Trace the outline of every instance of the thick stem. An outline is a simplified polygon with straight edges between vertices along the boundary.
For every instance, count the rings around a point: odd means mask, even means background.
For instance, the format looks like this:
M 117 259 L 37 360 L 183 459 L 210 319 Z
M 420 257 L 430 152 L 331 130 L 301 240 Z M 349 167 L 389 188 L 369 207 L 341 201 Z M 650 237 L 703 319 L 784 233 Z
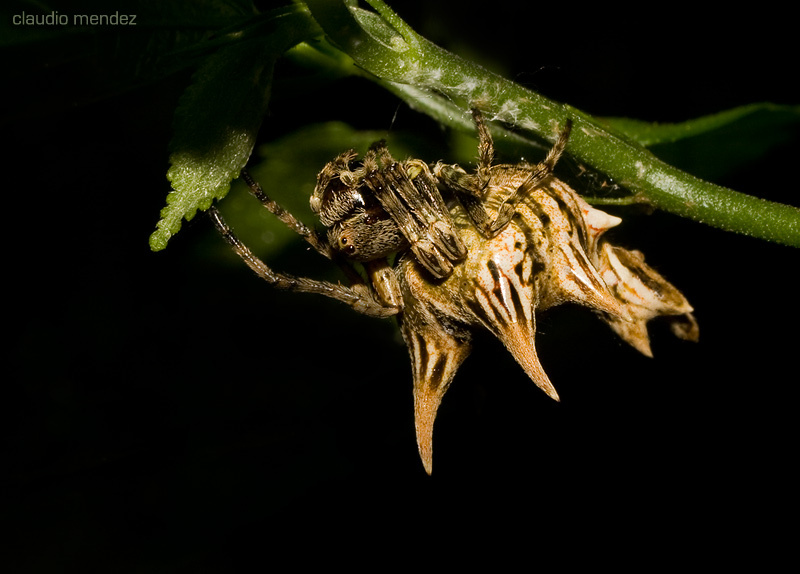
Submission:
M 726 230 L 800 247 L 800 209 L 764 200 L 704 181 L 662 162 L 647 150 L 587 114 L 569 106 L 553 101 L 447 52 L 416 34 L 380 0 L 368 0 L 385 19 L 373 13 L 358 9 L 349 10 L 340 0 L 307 0 L 308 7 L 330 39 L 361 68 L 402 97 L 413 107 L 425 111 L 446 125 L 461 128 L 468 122 L 467 109 L 472 106 L 479 107 L 487 118 L 511 126 L 552 143 L 569 118 L 574 122 L 568 152 L 582 162 L 603 173 L 638 197 L 644 198 L 658 208 Z

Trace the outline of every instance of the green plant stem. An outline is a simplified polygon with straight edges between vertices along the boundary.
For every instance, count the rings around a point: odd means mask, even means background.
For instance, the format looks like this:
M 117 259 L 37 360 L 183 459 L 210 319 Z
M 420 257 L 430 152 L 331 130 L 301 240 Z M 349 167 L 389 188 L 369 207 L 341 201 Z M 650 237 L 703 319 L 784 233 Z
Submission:
M 369 1 L 379 14 L 355 8 L 350 9 L 340 0 L 307 0 L 306 4 L 332 43 L 350 57 L 357 66 L 402 97 L 415 108 L 421 108 L 446 125 L 464 129 L 469 107 L 478 107 L 492 120 L 542 139 L 552 142 L 568 119 L 572 120 L 573 128 L 568 150 L 574 157 L 600 171 L 635 195 L 645 199 L 656 207 L 719 228 L 794 246 L 800 247 L 800 209 L 764 200 L 704 181 L 662 162 L 642 146 L 594 118 L 572 107 L 553 101 L 447 52 L 414 32 L 380 0 Z

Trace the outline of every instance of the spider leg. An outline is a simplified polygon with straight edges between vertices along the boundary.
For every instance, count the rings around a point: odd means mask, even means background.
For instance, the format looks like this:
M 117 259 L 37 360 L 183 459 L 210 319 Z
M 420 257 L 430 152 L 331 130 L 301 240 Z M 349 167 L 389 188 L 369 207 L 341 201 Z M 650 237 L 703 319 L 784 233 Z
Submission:
M 329 259 L 333 259 L 334 255 L 333 251 L 327 241 L 316 232 L 305 225 L 268 196 L 261 187 L 246 170 L 242 170 L 241 175 L 242 179 L 246 182 L 250 189 L 251 194 L 259 200 L 265 208 L 273 214 L 291 229 L 306 240 L 316 251 Z
M 247 184 L 250 189 L 251 194 L 259 200 L 263 206 L 292 230 L 302 237 L 319 253 L 327 258 L 336 262 L 345 273 L 352 284 L 362 283 L 361 276 L 348 265 L 343 265 L 339 255 L 330 245 L 326 238 L 309 228 L 267 195 L 261 186 L 244 168 L 241 173 L 242 178 Z
M 542 185 L 553 173 L 556 165 L 565 150 L 572 126 L 572 122 L 568 119 L 564 128 L 559 135 L 556 141 L 549 151 L 545 159 L 534 167 L 532 173 L 528 178 L 514 193 L 511 197 L 507 198 L 504 204 L 513 202 L 515 206 L 528 192 Z
M 494 152 L 493 139 L 486 123 L 479 109 L 473 107 L 472 112 L 473 120 L 475 124 L 479 139 L 478 152 L 478 168 L 477 170 L 479 189 L 482 192 L 488 184 L 491 176 L 491 168 L 494 157 Z
M 379 145 L 372 148 L 377 158 L 364 180 L 383 208 L 397 224 L 401 232 L 405 236 L 418 260 L 437 279 L 448 277 L 453 272 L 453 264 L 466 256 L 466 248 L 456 230 L 452 217 L 441 196 L 426 164 L 412 159 L 402 163 L 393 160 L 384 146 Z
M 398 307 L 386 306 L 377 301 L 368 287 L 363 283 L 354 283 L 351 287 L 277 272 L 273 270 L 251 252 L 236 236 L 213 205 L 208 212 L 216 228 L 226 241 L 253 271 L 273 287 L 294 292 L 311 293 L 325 296 L 347 304 L 356 311 L 365 315 L 382 318 L 394 315 L 400 311 Z
M 567 121 L 566 125 L 543 161 L 534 166 L 528 178 L 501 203 L 494 218 L 486 211 L 483 201 L 484 191 L 491 178 L 491 163 L 494 152 L 491 135 L 479 111 L 474 108 L 473 116 L 479 136 L 479 162 L 476 176 L 470 176 L 459 168 L 441 165 L 439 174 L 447 186 L 452 189 L 480 232 L 487 238 L 492 238 L 501 232 L 508 224 L 515 213 L 517 204 L 533 190 L 540 186 L 553 174 L 554 168 L 564 151 L 571 131 L 571 120 Z

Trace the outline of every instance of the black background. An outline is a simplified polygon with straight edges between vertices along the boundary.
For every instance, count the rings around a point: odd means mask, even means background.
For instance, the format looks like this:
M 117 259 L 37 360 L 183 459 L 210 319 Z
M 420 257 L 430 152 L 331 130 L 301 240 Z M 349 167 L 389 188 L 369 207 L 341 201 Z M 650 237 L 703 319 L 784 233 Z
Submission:
M 219 239 L 202 215 L 189 222 L 164 252 L 152 253 L 147 242 L 169 187 L 165 178 L 172 111 L 188 78 L 182 75 L 101 101 L 75 102 L 89 80 L 48 70 L 16 87 L 4 111 L 5 270 L 10 357 L 4 388 L 3 515 L 15 533 L 6 540 L 16 567 L 40 571 L 227 571 L 253 555 L 267 568 L 289 552 L 294 563 L 370 561 L 370 552 L 402 543 L 403 553 L 383 554 L 380 564 L 441 547 L 451 559 L 498 548 L 487 543 L 492 534 L 512 532 L 503 549 L 523 549 L 532 565 L 562 549 L 560 561 L 588 551 L 595 562 L 635 560 L 631 547 L 657 562 L 682 561 L 687 549 L 716 564 L 718 554 L 742 557 L 783 548 L 790 531 L 772 527 L 777 517 L 796 512 L 797 286 L 798 250 L 724 232 L 666 214 L 630 214 L 615 236 L 622 245 L 643 250 L 648 260 L 689 297 L 702 330 L 698 345 L 674 340 L 662 324 L 652 327 L 654 359 L 640 357 L 583 308 L 558 308 L 540 316 L 537 345 L 542 363 L 563 399 L 555 404 L 534 387 L 498 342 L 482 339 L 444 399 L 435 430 L 433 477 L 425 475 L 415 449 L 409 359 L 391 323 L 359 317 L 335 302 L 271 291 L 242 265 L 203 256 Z M 508 1 L 477 8 L 458 2 L 397 2 L 395 10 L 426 37 L 551 97 L 597 115 L 616 115 L 673 122 L 760 100 L 797 104 L 796 54 L 786 14 L 757 12 L 700 14 L 688 9 L 587 9 L 565 4 L 527 7 Z M 308 102 L 275 97 L 261 135 L 264 140 L 314 120 L 340 119 L 365 128 L 415 130 L 440 147 L 448 140 L 438 127 L 366 81 L 347 80 L 326 94 L 309 94 Z M 797 137 L 754 164 L 747 164 L 717 183 L 797 206 Z M 271 264 L 280 269 L 309 254 L 300 249 Z M 47 93 L 58 94 L 41 110 L 30 104 Z

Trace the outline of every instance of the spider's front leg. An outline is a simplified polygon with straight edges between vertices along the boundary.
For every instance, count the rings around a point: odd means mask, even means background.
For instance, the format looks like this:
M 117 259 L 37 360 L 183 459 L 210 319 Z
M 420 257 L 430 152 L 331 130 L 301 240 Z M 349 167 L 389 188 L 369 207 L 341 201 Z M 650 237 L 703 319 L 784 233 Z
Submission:
M 408 241 L 410 247 L 419 262 L 438 280 L 451 276 L 455 262 L 462 261 L 468 252 L 455 227 L 452 217 L 441 196 L 427 164 L 419 160 L 395 161 L 381 141 L 370 149 L 364 160 L 364 166 L 366 170 L 365 183 Z
M 492 136 L 479 110 L 473 108 L 473 117 L 479 137 L 479 163 L 475 174 L 468 174 L 458 166 L 440 163 L 435 166 L 434 173 L 441 187 L 454 193 L 479 231 L 487 238 L 493 238 L 506 227 L 516 212 L 517 204 L 533 190 L 545 183 L 552 175 L 556 164 L 565 150 L 571 129 L 571 124 L 569 120 L 544 160 L 531 168 L 529 176 L 500 204 L 494 217 L 487 213 L 484 202 L 492 176 L 492 163 L 494 152 Z
M 322 295 L 342 302 L 364 315 L 383 318 L 395 315 L 400 311 L 401 306 L 382 302 L 376 298 L 373 292 L 352 269 L 342 265 L 352 282 L 349 287 L 329 282 L 300 277 L 274 271 L 252 252 L 233 232 L 216 207 L 212 206 L 208 212 L 217 230 L 231 247 L 258 276 L 277 289 Z M 266 208 L 313 246 L 316 250 L 327 257 L 335 259 L 335 253 L 324 240 L 309 229 L 267 196 L 246 172 L 243 177 L 250 187 L 252 192 Z M 381 270 L 374 270 L 373 274 L 379 274 Z

